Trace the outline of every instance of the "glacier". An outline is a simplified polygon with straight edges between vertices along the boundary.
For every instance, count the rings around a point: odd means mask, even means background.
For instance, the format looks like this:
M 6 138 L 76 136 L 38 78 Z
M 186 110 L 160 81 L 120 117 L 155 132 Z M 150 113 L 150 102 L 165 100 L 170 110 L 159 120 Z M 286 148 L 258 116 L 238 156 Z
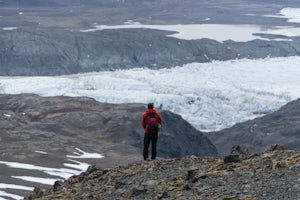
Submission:
M 174 68 L 155 70 L 144 68 L 72 75 L 51 77 L 0 77 L 0 93 L 4 94 L 34 93 L 44 96 L 54 96 L 58 95 L 73 96 L 86 96 L 91 97 L 101 102 L 114 103 L 143 103 L 154 102 L 156 106 L 170 110 L 180 115 L 201 131 L 206 132 L 220 130 L 241 122 L 273 112 L 288 102 L 300 97 L 299 83 L 300 67 L 300 57 L 289 57 L 285 58 L 271 58 L 252 60 L 213 61 L 212 63 L 192 63 Z M 119 26 L 96 26 L 90 30 L 82 30 L 83 32 L 117 28 L 149 28 L 175 31 L 176 33 L 169 36 L 184 39 L 199 39 L 204 37 L 213 39 L 222 42 L 228 39 L 239 41 L 247 41 L 261 38 L 252 33 L 279 34 L 289 36 L 300 36 L 299 28 L 291 26 L 279 27 L 271 27 L 262 29 L 258 26 L 215 25 L 211 24 L 201 25 L 174 25 L 164 26 L 144 25 L 136 23 Z M 1 164 L 11 168 L 15 168 L 39 170 L 50 175 L 59 175 L 63 178 L 67 178 L 72 174 L 77 174 L 86 170 L 89 164 L 76 161 L 68 158 L 77 159 L 91 157 L 102 158 L 102 154 L 86 153 L 76 147 L 73 155 L 66 155 L 68 162 L 64 164 L 64 168 L 57 169 L 40 166 L 34 166 L 24 163 L 0 161 Z M 286 18 L 288 23 L 300 23 L 299 8 L 283 8 L 275 15 L 263 15 L 268 17 Z M 30 190 L 34 188 L 6 183 L 0 183 L 0 194 L 0 199 L 23 199 L 23 197 L 3 191 L 1 189 L 13 189 Z M 21 179 L 27 181 L 52 185 L 56 179 L 42 179 L 38 177 L 24 176 L 14 176 L 13 178 Z M 11 31 L 19 27 L 2 27 L 3 30 Z M 47 154 L 47 152 L 39 151 L 37 153 Z M 204 21 L 210 21 L 209 17 Z M 11 117 L 7 114 L 3 113 L 7 117 Z M 251 13 L 247 15 L 258 15 Z M 24 14 L 19 11 L 19 15 Z
M 153 70 L 146 68 L 138 68 L 127 70 L 108 71 L 100 72 L 49 77 L 45 76 L 33 77 L 0 77 L 0 93 L 7 94 L 34 93 L 44 96 L 55 96 L 59 95 L 70 96 L 87 96 L 106 103 L 143 103 L 154 102 L 156 106 L 162 109 L 170 110 L 180 115 L 199 130 L 206 132 L 220 130 L 241 122 L 273 112 L 285 104 L 300 97 L 300 70 L 299 66 L 300 57 L 291 57 L 269 58 L 252 60 L 247 59 L 224 61 L 214 61 L 210 63 L 192 63 L 172 68 L 166 68 L 158 70 Z

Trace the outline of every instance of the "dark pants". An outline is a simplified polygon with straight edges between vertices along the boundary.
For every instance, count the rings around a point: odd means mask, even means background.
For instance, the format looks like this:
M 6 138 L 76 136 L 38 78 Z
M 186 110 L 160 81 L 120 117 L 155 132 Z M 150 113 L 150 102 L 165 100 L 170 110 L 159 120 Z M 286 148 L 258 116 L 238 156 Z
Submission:
M 157 133 L 145 133 L 144 140 L 144 149 L 143 153 L 144 159 L 145 161 L 148 157 L 148 152 L 150 143 L 151 141 L 152 147 L 151 151 L 152 149 L 151 159 L 155 159 L 156 157 L 156 147 L 157 143 L 158 135 Z

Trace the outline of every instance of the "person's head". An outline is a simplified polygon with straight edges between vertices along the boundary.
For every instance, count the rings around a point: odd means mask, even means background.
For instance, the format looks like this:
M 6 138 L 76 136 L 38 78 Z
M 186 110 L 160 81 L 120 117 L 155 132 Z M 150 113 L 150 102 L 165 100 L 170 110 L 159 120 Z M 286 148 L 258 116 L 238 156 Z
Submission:
M 153 109 L 154 108 L 154 104 L 152 103 L 148 103 L 148 109 Z

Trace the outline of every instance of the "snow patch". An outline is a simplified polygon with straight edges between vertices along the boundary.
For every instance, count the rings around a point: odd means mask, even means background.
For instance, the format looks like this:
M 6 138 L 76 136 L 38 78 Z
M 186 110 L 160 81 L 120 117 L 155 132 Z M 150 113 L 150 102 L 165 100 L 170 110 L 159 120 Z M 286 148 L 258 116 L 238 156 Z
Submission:
M 288 20 L 286 21 L 293 23 L 300 23 L 300 8 L 294 8 L 286 7 L 288 8 L 284 8 L 278 13 L 280 14 L 286 18 L 288 18 Z
M 73 175 L 81 173 L 81 171 L 65 168 L 54 168 L 38 166 L 35 165 L 22 163 L 16 162 L 0 161 L 0 164 L 3 164 L 11 168 L 23 169 L 32 170 L 37 170 L 45 173 L 50 175 L 60 177 L 66 179 Z
M 111 26 L 103 25 L 97 25 L 95 24 L 94 28 L 84 30 L 80 30 L 83 32 L 87 32 L 108 29 L 136 29 L 141 28 L 161 30 L 177 32 L 174 34 L 167 35 L 170 37 L 173 37 L 186 40 L 192 40 L 206 38 L 212 39 L 221 42 L 228 40 L 232 40 L 242 42 L 250 41 L 255 39 L 280 41 L 285 39 L 279 38 L 269 39 L 261 37 L 254 34 L 270 34 L 275 36 L 278 35 L 282 35 L 290 37 L 296 36 L 300 36 L 300 28 L 296 27 L 288 26 L 266 26 L 250 25 L 246 24 L 242 25 L 225 24 L 189 24 L 159 25 L 148 25 L 142 24 L 133 20 L 128 20 L 122 25 Z M 300 23 L 300 8 L 293 8 L 287 7 L 280 10 L 280 12 L 276 15 L 261 15 L 265 17 L 282 18 L 287 18 L 287 21 L 291 23 Z M 253 14 L 249 13 L 243 15 L 252 16 L 257 16 L 257 14 Z M 206 18 L 201 21 L 210 21 L 210 18 Z
M 47 152 L 41 151 L 35 151 L 36 153 L 43 154 L 49 154 Z
M 1 29 L 4 30 L 9 31 L 18 29 L 18 27 L 5 27 Z
M 0 189 L 11 189 L 20 190 L 33 191 L 34 188 L 32 187 L 28 187 L 19 185 L 11 184 L 6 184 L 0 183 Z
M 24 180 L 29 182 L 40 183 L 47 185 L 52 185 L 57 181 L 62 179 L 46 178 L 37 177 L 27 176 L 12 176 L 12 178 L 14 178 Z M 33 188 L 29 191 L 33 191 L 34 188 Z M 25 190 L 24 188 L 23 190 Z
M 72 162 L 77 163 L 77 164 L 66 163 L 63 165 L 71 168 L 78 169 L 81 171 L 86 171 L 90 165 L 86 163 L 80 162 L 79 162 L 75 160 L 67 159 Z
M 14 194 L 9 193 L 2 191 L 0 191 L 0 200 L 9 200 L 3 197 L 7 197 L 11 199 L 20 200 L 24 199 L 24 197 Z M 2 197 L 4 198 L 1 198 Z
M 78 158 L 76 159 L 80 158 L 78 159 L 83 158 L 103 158 L 105 157 L 101 154 L 95 153 L 88 153 L 78 148 L 74 148 L 78 151 L 73 153 L 77 155 L 67 155 L 68 158 Z
M 270 39 L 264 38 L 254 34 L 271 34 L 275 36 L 278 35 L 282 35 L 290 37 L 295 36 L 300 36 L 300 28 L 287 26 L 272 26 L 244 25 L 234 25 L 226 24 L 228 25 L 220 24 L 189 24 L 181 25 L 183 24 L 171 25 L 154 25 L 132 24 L 126 24 L 124 25 L 109 26 L 105 25 L 98 25 L 91 29 L 81 30 L 83 32 L 88 32 L 109 29 L 137 29 L 141 28 L 161 30 L 170 31 L 176 32 L 176 33 L 168 35 L 169 37 L 173 37 L 186 40 L 194 40 L 198 39 L 207 38 L 215 40 L 221 42 L 228 40 L 232 40 L 241 42 L 245 42 L 257 39 L 266 40 L 280 40 L 280 38 Z

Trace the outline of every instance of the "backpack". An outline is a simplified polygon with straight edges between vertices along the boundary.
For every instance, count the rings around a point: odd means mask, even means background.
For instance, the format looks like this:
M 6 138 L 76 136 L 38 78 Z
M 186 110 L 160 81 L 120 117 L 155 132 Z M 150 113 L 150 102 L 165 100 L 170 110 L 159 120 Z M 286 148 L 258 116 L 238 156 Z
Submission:
M 152 133 L 157 133 L 159 129 L 159 125 L 158 118 L 156 114 L 157 113 L 152 113 L 148 115 L 147 118 L 146 124 L 147 130 L 147 132 Z

